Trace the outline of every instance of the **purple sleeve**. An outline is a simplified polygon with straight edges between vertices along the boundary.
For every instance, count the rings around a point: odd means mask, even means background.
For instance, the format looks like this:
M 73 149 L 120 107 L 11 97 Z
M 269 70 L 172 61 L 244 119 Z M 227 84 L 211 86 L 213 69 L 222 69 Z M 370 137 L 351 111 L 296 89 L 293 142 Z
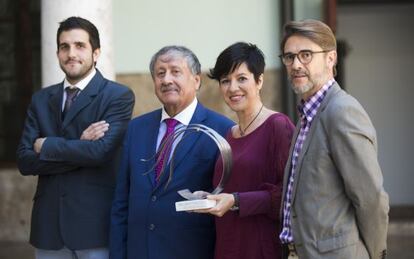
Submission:
M 270 139 L 263 140 L 266 146 L 271 145 L 267 154 L 267 164 L 271 164 L 265 170 L 265 180 L 260 187 L 261 190 L 239 193 L 240 201 L 239 208 L 239 213 L 240 217 L 244 217 L 259 214 L 265 214 L 272 219 L 277 220 L 279 216 L 279 211 L 281 204 L 281 196 L 283 184 L 283 177 L 285 165 L 288 158 L 291 141 L 293 134 L 294 126 L 288 118 L 289 117 L 284 116 L 275 116 L 269 128 L 270 132 Z

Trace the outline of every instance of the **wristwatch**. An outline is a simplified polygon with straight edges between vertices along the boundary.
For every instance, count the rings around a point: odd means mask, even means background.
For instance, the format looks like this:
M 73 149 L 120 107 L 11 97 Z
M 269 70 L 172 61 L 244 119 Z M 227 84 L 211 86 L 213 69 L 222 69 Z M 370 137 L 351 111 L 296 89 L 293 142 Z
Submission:
M 230 209 L 231 211 L 235 211 L 239 210 L 239 193 L 237 192 L 236 192 L 232 193 L 232 194 L 234 198 L 234 204 Z

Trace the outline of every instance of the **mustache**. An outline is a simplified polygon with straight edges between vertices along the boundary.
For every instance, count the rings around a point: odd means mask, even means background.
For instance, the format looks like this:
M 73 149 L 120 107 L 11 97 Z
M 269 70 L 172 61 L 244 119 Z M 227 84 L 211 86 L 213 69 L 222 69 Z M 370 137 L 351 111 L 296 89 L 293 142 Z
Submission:
M 75 62 L 82 63 L 78 60 L 73 58 L 68 58 L 65 62 L 65 64 L 67 64 L 71 62 Z
M 162 92 L 174 90 L 178 89 L 171 84 L 162 84 L 160 88 L 160 89 Z
M 297 71 L 292 71 L 290 74 L 291 77 L 302 76 L 308 76 L 308 73 L 304 72 L 306 71 L 299 70 L 295 70 Z

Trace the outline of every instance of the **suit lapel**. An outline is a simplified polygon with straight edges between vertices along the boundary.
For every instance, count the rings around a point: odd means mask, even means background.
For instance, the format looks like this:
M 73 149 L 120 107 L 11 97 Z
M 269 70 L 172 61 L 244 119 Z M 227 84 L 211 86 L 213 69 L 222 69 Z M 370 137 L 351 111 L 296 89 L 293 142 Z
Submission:
M 308 150 L 317 126 L 318 122 L 320 119 L 321 113 L 323 113 L 327 105 L 335 94 L 340 90 L 339 86 L 335 83 L 328 92 L 321 104 L 315 116 L 312 121 L 312 123 L 305 141 L 303 145 L 300 153 L 298 159 L 297 167 L 295 172 L 295 176 L 293 188 L 292 200 L 292 204 L 294 203 L 296 191 L 297 191 L 297 185 L 300 180 L 300 176 L 302 171 L 301 169 L 303 162 L 303 160 Z M 299 121 L 298 125 L 300 128 L 300 123 Z
M 62 110 L 63 90 L 63 83 L 62 83 L 58 85 L 51 91 L 49 100 L 48 101 L 49 109 L 53 115 L 56 121 L 59 126 L 58 129 L 59 129 L 62 122 L 61 118 L 62 116 Z
M 80 92 L 72 106 L 64 118 L 62 128 L 66 128 L 70 122 L 74 119 L 77 114 L 92 101 L 99 92 L 104 85 L 105 80 L 102 76 L 98 70 L 95 75 L 85 88 L 85 89 Z
M 185 133 L 179 143 L 176 147 L 176 152 L 173 161 L 173 178 L 178 176 L 180 170 L 176 170 L 185 159 L 184 158 L 189 157 L 188 154 L 192 149 L 200 137 L 202 133 L 195 133 Z M 206 110 L 199 102 L 190 123 L 191 124 L 203 124 L 203 122 L 206 118 Z M 170 170 L 170 163 L 168 163 L 157 187 L 164 185 L 168 179 Z

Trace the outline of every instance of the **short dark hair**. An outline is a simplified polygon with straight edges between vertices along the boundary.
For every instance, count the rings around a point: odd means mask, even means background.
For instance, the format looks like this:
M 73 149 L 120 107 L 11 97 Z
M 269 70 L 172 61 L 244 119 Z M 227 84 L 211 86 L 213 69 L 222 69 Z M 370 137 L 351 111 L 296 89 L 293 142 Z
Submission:
M 94 51 L 100 48 L 100 44 L 99 33 L 97 29 L 94 24 L 93 24 L 89 21 L 83 18 L 73 16 L 66 19 L 59 23 L 60 25 L 57 32 L 57 47 L 59 50 L 59 40 L 60 34 L 64 31 L 68 31 L 74 29 L 81 29 L 87 32 L 89 36 L 89 41 L 92 47 L 93 52 Z
M 243 63 L 246 63 L 248 69 L 254 76 L 256 83 L 258 83 L 260 77 L 264 72 L 265 64 L 264 55 L 262 51 L 255 45 L 250 43 L 242 42 L 237 42 L 228 47 L 220 53 L 215 64 L 214 68 L 210 69 L 210 73 L 208 76 L 212 79 L 219 81 L 223 77 L 231 73 Z
M 310 40 L 320 46 L 324 50 L 336 50 L 337 46 L 336 39 L 334 34 L 328 25 L 320 21 L 311 19 L 308 19 L 300 21 L 291 21 L 285 24 L 283 28 L 284 33 L 283 38 L 281 42 L 280 48 L 283 55 L 286 42 L 290 37 L 295 35 L 304 37 Z M 333 68 L 333 74 L 335 77 L 337 72 L 335 65 Z

